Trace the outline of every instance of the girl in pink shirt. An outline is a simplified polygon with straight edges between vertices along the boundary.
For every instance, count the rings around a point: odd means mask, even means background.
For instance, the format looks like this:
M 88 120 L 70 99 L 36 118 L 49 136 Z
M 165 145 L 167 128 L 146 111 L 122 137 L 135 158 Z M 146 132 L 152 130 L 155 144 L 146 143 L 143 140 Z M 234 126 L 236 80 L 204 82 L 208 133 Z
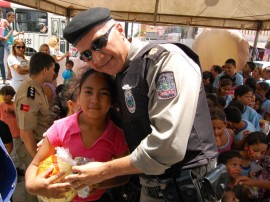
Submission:
M 79 102 L 81 107 L 81 111 L 62 119 L 55 121 L 53 125 L 47 130 L 45 139 L 41 147 L 28 168 L 26 174 L 26 185 L 27 189 L 31 194 L 54 198 L 61 198 L 63 193 L 72 188 L 69 183 L 53 183 L 64 174 L 49 177 L 52 168 L 48 170 L 45 175 L 43 174 L 36 176 L 39 163 L 49 156 L 55 153 L 55 147 L 61 147 L 68 148 L 72 158 L 79 157 L 85 157 L 100 162 L 105 162 L 117 158 L 125 156 L 129 153 L 127 144 L 123 132 L 110 119 L 107 115 L 113 103 L 114 94 L 114 82 L 112 77 L 103 73 L 100 73 L 90 68 L 81 78 L 79 87 L 80 91 L 79 96 Z M 124 176 L 104 181 L 94 186 L 89 196 L 83 199 L 77 196 L 72 201 L 102 201 L 101 197 L 105 192 L 107 188 L 121 185 L 127 182 L 128 177 Z

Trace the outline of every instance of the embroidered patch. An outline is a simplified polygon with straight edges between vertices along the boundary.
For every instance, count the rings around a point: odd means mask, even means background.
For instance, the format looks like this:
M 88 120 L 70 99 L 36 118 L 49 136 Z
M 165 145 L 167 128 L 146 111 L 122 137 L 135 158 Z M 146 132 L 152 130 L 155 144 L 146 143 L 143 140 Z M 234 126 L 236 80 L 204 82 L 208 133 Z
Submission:
M 126 89 L 124 93 L 125 97 L 125 102 L 127 107 L 130 112 L 130 113 L 134 113 L 136 109 L 136 105 L 135 100 L 130 89 Z
M 157 77 L 158 78 L 156 81 L 157 93 L 158 99 L 163 100 L 172 98 L 176 96 L 177 95 L 177 91 L 175 81 L 173 72 L 161 72 L 163 73 L 159 73 Z
M 27 97 L 34 99 L 35 99 L 35 91 L 36 91 L 34 87 L 33 86 L 29 86 L 31 87 L 28 87 L 27 93 Z
M 149 53 L 149 55 L 154 55 L 158 50 L 158 48 L 154 47 L 156 48 L 152 48 Z
M 21 104 L 20 110 L 27 112 L 29 111 L 30 107 L 29 105 Z

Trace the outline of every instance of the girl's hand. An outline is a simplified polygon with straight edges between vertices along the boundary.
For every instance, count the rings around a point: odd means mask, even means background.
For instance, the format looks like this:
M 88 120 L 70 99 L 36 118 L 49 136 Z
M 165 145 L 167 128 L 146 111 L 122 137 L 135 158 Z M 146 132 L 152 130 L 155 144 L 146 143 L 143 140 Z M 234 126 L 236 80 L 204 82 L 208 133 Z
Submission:
M 219 136 L 215 136 L 216 145 L 219 147 L 223 145 L 221 145 L 222 141 L 221 143 L 221 138 Z
M 254 184 L 253 180 L 250 178 L 246 176 L 240 176 L 236 178 L 234 186 L 235 185 L 242 185 L 253 186 Z
M 36 196 L 37 195 L 44 196 L 50 198 L 62 198 L 64 197 L 64 193 L 72 189 L 72 188 L 68 182 L 55 182 L 58 180 L 65 174 L 65 172 L 61 172 L 55 175 L 51 176 L 50 175 L 53 169 L 53 167 L 50 167 L 49 169 L 39 175 L 38 175 L 32 180 L 28 182 L 32 184 L 31 185 L 27 185 L 26 183 L 26 186 L 30 188 L 29 191 L 30 190 L 32 189 Z M 30 186 L 31 186 L 31 188 L 29 187 Z

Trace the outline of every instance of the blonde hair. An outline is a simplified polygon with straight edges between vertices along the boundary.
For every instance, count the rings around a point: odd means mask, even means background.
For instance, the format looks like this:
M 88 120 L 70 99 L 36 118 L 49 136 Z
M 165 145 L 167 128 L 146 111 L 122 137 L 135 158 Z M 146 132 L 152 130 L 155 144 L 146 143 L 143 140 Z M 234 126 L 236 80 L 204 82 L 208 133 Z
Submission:
M 12 53 L 11 51 L 12 55 L 17 56 L 18 56 L 16 53 L 15 49 L 17 44 L 22 43 L 23 45 L 24 46 L 25 46 L 24 50 L 24 54 L 23 54 L 22 58 L 25 59 L 25 54 L 26 48 L 25 42 L 21 39 L 15 39 L 12 45 Z
M 47 47 L 49 50 L 49 45 L 44 43 L 45 44 L 40 45 L 39 50 L 40 53 L 44 47 Z
M 58 47 L 58 44 L 59 40 L 56 36 L 52 36 L 49 40 L 48 44 L 50 48 L 51 47 L 53 48 Z
M 260 75 L 262 75 L 263 71 L 263 68 L 258 66 L 256 66 L 253 71 L 256 69 L 258 70 Z

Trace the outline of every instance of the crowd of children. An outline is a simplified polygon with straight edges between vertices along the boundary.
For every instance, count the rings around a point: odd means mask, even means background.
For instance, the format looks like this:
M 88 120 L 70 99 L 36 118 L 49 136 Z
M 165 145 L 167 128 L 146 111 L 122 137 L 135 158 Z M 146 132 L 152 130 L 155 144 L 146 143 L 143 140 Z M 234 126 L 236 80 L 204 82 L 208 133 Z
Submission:
M 203 73 L 203 79 L 209 106 L 216 143 L 219 152 L 218 163 L 222 163 L 226 165 L 230 179 L 229 185 L 221 202 L 244 201 L 242 202 L 255 201 L 269 201 L 270 197 L 270 155 L 270 150 L 268 132 L 269 134 L 270 108 L 269 92 L 270 78 L 270 67 L 262 69 L 251 62 L 247 62 L 240 72 L 236 72 L 236 63 L 234 59 L 228 59 L 222 67 L 214 65 L 211 70 Z

